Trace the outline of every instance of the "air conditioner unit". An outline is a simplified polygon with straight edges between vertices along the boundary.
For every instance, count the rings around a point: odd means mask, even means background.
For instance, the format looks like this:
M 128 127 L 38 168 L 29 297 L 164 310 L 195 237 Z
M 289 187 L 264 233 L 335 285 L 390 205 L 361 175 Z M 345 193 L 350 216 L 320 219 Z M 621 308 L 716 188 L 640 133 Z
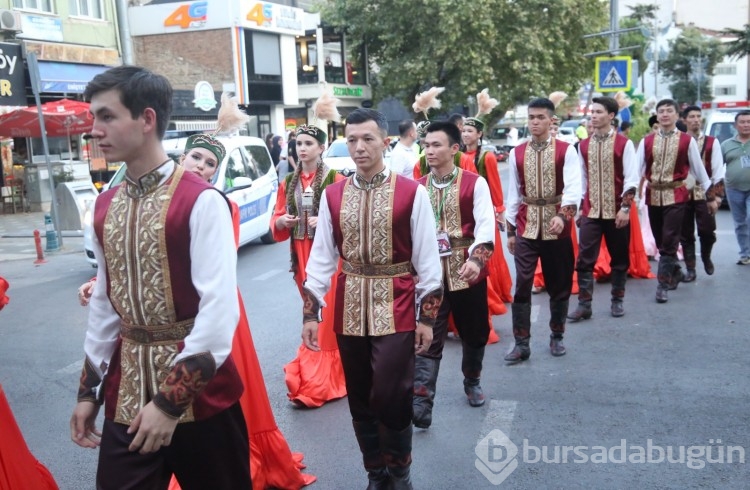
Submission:
M 21 17 L 20 13 L 12 10 L 4 9 L 0 9 L 0 31 L 11 31 L 18 32 L 22 30 L 21 23 Z

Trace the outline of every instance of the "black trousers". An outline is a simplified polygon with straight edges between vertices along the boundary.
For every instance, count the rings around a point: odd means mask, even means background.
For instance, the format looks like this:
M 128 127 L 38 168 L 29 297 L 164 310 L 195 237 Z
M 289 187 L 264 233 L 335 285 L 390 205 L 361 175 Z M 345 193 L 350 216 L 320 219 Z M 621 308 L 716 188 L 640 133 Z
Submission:
M 183 490 L 219 489 L 224 490 L 251 490 L 249 455 L 249 441 L 244 418 L 238 402 L 231 407 L 205 420 L 178 424 L 173 435 L 170 446 L 162 447 L 156 452 L 143 455 L 136 451 L 130 452 L 128 448 L 136 434 L 127 434 L 128 426 L 105 418 L 103 427 L 96 480 L 98 490 L 167 490 L 173 472 Z
M 686 205 L 683 220 L 681 238 L 681 243 L 694 243 L 695 239 L 696 223 L 699 238 L 702 245 L 707 244 L 713 244 L 716 240 L 715 232 L 716 226 L 715 216 L 711 215 L 708 211 L 707 200 L 695 200 L 691 199 Z
M 612 270 L 627 271 L 629 267 L 629 253 L 630 225 L 621 228 L 617 228 L 613 219 L 592 219 L 585 217 L 581 217 L 579 237 L 579 251 L 576 266 L 576 270 L 580 272 L 589 272 L 593 270 L 599 255 L 602 237 L 604 239 L 611 258 L 610 264 Z
M 514 297 L 514 303 L 531 303 L 531 293 L 537 261 L 541 260 L 542 270 L 546 289 L 552 301 L 567 301 L 571 294 L 575 258 L 572 243 L 570 236 L 565 237 L 554 240 L 528 239 L 517 236 L 514 258 L 516 270 L 516 285 Z
M 448 332 L 448 318 L 452 312 L 455 325 L 462 342 L 472 348 L 479 348 L 486 345 L 489 335 L 488 320 L 489 316 L 487 294 L 487 278 L 463 290 L 451 291 L 445 290 L 443 298 L 433 330 L 433 340 L 424 357 L 441 359 Z
M 337 339 L 345 377 L 350 411 L 352 418 L 355 422 L 379 422 L 396 432 L 408 427 L 412 421 L 412 412 L 415 356 L 415 331 L 410 331 L 380 336 L 353 336 L 337 334 Z
M 655 241 L 657 247 L 661 255 L 676 258 L 681 235 L 682 226 L 686 207 L 686 203 L 681 203 L 665 206 L 648 206 L 648 210 L 650 225 Z

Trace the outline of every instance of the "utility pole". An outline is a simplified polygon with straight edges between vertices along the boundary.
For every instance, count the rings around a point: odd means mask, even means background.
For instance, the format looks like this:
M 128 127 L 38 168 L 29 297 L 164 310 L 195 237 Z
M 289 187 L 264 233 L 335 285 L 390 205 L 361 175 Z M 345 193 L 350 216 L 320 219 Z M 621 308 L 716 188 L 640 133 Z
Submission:
M 619 21 L 618 0 L 610 0 L 610 27 L 611 35 L 609 41 L 609 47 L 610 51 L 615 55 L 619 48 Z

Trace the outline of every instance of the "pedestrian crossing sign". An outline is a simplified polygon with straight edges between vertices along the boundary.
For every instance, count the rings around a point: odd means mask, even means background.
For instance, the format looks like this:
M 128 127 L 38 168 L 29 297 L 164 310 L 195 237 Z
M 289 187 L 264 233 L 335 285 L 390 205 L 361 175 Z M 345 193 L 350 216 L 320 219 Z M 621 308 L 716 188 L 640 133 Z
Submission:
M 632 78 L 631 75 L 631 64 L 632 58 L 628 56 L 620 56 L 616 57 L 602 57 L 596 58 L 595 70 L 596 90 L 600 92 L 617 91 L 627 91 L 631 89 Z

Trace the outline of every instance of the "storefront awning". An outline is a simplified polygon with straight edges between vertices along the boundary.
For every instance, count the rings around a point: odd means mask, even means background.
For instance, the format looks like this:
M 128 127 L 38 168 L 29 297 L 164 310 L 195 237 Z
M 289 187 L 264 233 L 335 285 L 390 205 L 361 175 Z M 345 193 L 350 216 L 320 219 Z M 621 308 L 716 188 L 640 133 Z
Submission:
M 38 65 L 40 74 L 40 91 L 43 93 L 63 93 L 70 94 L 83 93 L 88 82 L 98 74 L 106 70 L 111 67 L 106 66 L 85 64 L 39 61 Z

